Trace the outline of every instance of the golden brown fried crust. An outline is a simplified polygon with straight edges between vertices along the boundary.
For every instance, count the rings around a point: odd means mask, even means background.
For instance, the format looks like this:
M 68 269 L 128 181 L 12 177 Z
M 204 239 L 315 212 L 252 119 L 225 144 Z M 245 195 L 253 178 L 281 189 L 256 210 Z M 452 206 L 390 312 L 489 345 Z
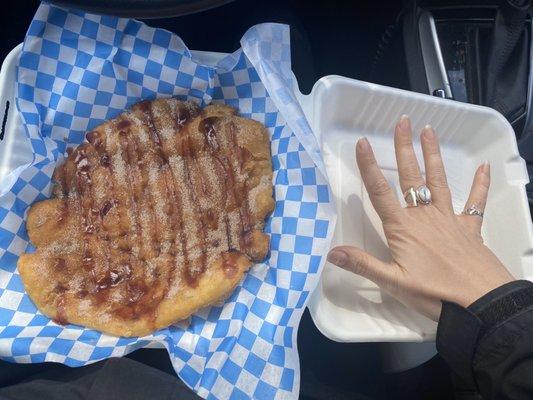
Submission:
M 34 254 L 24 254 L 19 258 L 18 268 L 29 295 L 43 313 L 61 323 L 81 324 L 110 334 L 124 336 L 142 336 L 187 317 L 197 310 L 227 297 L 253 262 L 262 261 L 268 253 L 270 239 L 262 232 L 265 218 L 274 208 L 269 135 L 261 123 L 236 116 L 234 108 L 223 105 L 211 105 L 201 110 L 196 104 L 172 99 L 158 99 L 135 104 L 132 109 L 101 125 L 87 134 L 87 141 L 70 152 L 65 162 L 54 173 L 54 198 L 33 205 L 28 213 L 27 226 L 30 239 L 37 248 Z

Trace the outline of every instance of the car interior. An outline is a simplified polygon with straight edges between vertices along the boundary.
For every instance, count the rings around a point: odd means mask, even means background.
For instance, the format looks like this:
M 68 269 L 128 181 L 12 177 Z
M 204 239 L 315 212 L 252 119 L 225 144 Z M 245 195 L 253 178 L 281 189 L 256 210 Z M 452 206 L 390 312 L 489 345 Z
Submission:
M 511 125 L 515 133 L 520 154 L 526 162 L 529 176 L 533 176 L 533 76 L 531 68 L 532 35 L 531 0 L 407 0 L 399 1 L 288 0 L 252 1 L 248 0 L 174 1 L 107 0 L 103 1 L 71 0 L 50 0 L 56 4 L 101 13 L 137 18 L 151 26 L 163 28 L 179 35 L 190 49 L 229 53 L 239 48 L 240 38 L 250 26 L 264 22 L 277 22 L 290 25 L 293 70 L 302 93 L 309 94 L 318 78 L 329 75 L 337 75 L 465 103 L 490 107 L 500 112 Z M 419 365 L 400 371 L 390 371 L 384 363 L 386 347 L 379 343 L 337 343 L 320 334 L 307 310 L 299 326 L 298 340 L 301 374 L 300 399 L 460 399 L 463 386 L 438 355 L 431 355 Z M 4 5 L 0 16 L 2 23 L 1 61 L 22 41 L 39 2 L 35 0 L 18 0 Z M 52 363 L 23 365 L 0 361 L 0 388 L 38 377 L 48 371 L 67 371 L 69 367 Z M 172 375 L 176 374 L 164 349 L 140 349 L 126 356 Z M 533 200 L 533 186 L 529 183 L 526 188 L 530 206 Z M 208 26 L 201 36 L 193 28 L 199 25 Z M 0 104 L 0 112 L 9 112 Z

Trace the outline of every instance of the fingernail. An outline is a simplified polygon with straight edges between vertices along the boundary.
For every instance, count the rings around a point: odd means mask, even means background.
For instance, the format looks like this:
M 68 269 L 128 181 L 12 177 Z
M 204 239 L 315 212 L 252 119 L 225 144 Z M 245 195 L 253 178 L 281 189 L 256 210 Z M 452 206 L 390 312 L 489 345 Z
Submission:
M 408 115 L 404 114 L 400 116 L 399 123 L 399 124 L 402 129 L 408 129 L 409 127 L 409 119 Z
M 327 260 L 332 263 L 340 267 L 344 267 L 347 266 L 348 262 L 348 256 L 344 251 L 340 250 L 331 250 L 327 256 Z
M 436 136 L 432 126 L 430 124 L 426 124 L 421 135 L 427 140 L 434 140 Z
M 360 150 L 364 152 L 369 152 L 370 150 L 370 145 L 368 139 L 366 137 L 360 138 L 357 143 L 357 146 L 358 144 Z
M 488 174 L 490 171 L 490 164 L 488 160 L 485 160 L 481 166 L 481 172 Z

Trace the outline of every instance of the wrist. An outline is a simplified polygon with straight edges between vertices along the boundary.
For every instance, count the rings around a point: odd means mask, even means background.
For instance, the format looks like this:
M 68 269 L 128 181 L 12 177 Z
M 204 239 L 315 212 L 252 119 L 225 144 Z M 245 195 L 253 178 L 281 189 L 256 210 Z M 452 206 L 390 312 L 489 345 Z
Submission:
M 491 282 L 484 282 L 483 285 L 478 285 L 471 290 L 469 294 L 464 296 L 460 301 L 456 303 L 465 308 L 468 308 L 480 300 L 494 291 L 500 288 L 516 281 L 513 277 L 509 275 L 508 277 L 503 277 L 499 279 L 495 279 Z

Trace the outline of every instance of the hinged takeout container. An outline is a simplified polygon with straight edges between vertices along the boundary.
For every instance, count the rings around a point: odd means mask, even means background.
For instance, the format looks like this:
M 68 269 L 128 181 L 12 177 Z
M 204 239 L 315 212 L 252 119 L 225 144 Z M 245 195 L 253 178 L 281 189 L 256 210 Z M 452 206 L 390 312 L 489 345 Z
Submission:
M 462 211 L 476 166 L 488 159 L 492 166 L 492 182 L 483 230 L 485 241 L 517 278 L 533 279 L 533 234 L 529 209 L 524 186 L 529 180 L 525 165 L 518 152 L 513 130 L 500 114 L 488 108 L 451 101 L 335 76 L 329 76 L 319 79 L 310 95 L 297 94 L 308 119 L 320 144 L 338 215 L 334 244 L 354 244 L 386 259 L 388 252 L 379 221 L 364 190 L 354 159 L 354 145 L 358 138 L 366 136 L 374 147 L 379 163 L 387 178 L 401 196 L 398 184 L 392 134 L 394 125 L 401 114 L 408 114 L 416 132 L 429 123 L 435 128 L 440 139 L 448 177 L 456 211 Z M 371 282 L 327 264 L 309 306 L 313 320 L 322 333 L 334 340 L 354 342 L 369 341 L 424 341 L 434 339 L 437 324 L 408 309 L 382 292 Z M 0 191 L 9 172 L 32 161 L 22 156 L 21 146 L 28 146 L 20 119 L 14 106 L 14 88 L 16 64 L 21 49 L 19 45 L 5 59 L 0 76 L 0 112 L 10 103 L 5 124 L 4 136 L 0 143 Z M 214 60 L 224 55 L 216 53 L 195 52 L 196 59 Z M 422 160 L 418 145 L 418 157 Z
M 467 199 L 475 169 L 485 160 L 490 160 L 492 181 L 484 219 L 483 234 L 486 243 L 517 278 L 533 279 L 533 236 L 530 213 L 525 188 L 528 178 L 525 164 L 519 155 L 513 130 L 503 116 L 491 109 L 334 76 L 320 78 L 309 96 L 302 96 L 301 102 L 320 144 L 338 215 L 333 244 L 354 244 L 383 259 L 389 256 L 380 222 L 363 187 L 355 162 L 355 141 L 365 135 L 374 148 L 378 162 L 390 183 L 402 198 L 398 181 L 393 142 L 394 124 L 403 113 L 409 115 L 415 132 L 419 133 L 423 126 L 431 124 L 439 136 L 448 179 L 456 212 L 461 212 Z M 309 308 L 315 324 L 329 338 L 340 341 L 426 341 L 435 339 L 436 324 L 382 293 L 373 283 L 326 263 L 320 283 L 313 295 Z M 417 134 L 415 145 L 421 169 L 424 165 Z

